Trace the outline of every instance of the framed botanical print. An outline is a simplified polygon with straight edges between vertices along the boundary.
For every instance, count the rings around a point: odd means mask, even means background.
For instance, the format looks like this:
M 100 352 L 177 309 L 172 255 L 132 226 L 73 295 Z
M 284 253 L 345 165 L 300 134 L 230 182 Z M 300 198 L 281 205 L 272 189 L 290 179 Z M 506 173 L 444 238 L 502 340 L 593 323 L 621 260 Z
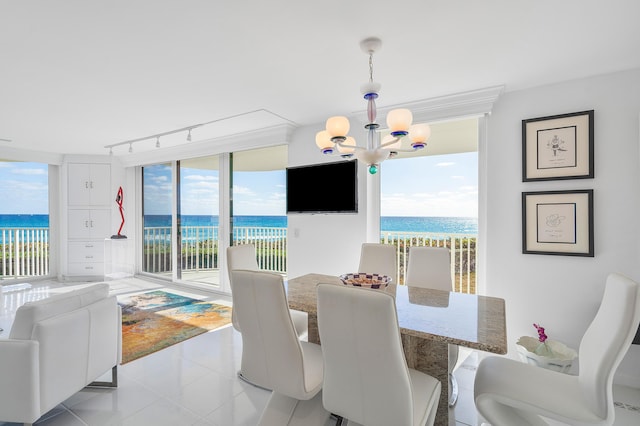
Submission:
M 522 192 L 522 218 L 523 254 L 541 254 L 594 257 L 593 221 L 593 190 L 572 190 L 566 191 Z
M 536 181 L 566 179 L 585 179 L 594 177 L 594 110 L 522 120 L 523 181 Z

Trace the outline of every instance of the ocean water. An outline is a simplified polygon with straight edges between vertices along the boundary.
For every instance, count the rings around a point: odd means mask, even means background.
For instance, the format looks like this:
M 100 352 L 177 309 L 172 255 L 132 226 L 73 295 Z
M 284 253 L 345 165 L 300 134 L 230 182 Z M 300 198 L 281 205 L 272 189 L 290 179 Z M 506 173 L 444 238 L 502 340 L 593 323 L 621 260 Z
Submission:
M 425 232 L 467 234 L 477 234 L 477 218 L 455 217 L 381 217 L 381 231 Z M 49 226 L 49 215 L 0 215 L 0 228 L 45 228 Z M 287 226 L 287 216 L 235 216 L 234 221 L 234 226 L 241 227 L 278 227 L 283 228 Z M 194 215 L 184 215 L 182 219 L 182 226 L 218 226 L 218 216 Z M 161 227 L 170 226 L 172 218 L 168 215 L 146 215 L 144 227 Z

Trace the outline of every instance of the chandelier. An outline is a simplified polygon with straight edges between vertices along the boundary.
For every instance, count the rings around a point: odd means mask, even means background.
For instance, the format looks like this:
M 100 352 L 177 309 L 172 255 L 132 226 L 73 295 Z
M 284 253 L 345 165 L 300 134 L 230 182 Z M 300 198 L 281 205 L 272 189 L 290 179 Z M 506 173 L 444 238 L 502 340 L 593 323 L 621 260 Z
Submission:
M 409 109 L 394 109 L 387 114 L 386 121 L 391 134 L 382 139 L 378 130 L 380 125 L 376 123 L 376 102 L 381 85 L 373 80 L 373 55 L 382 45 L 380 38 L 372 37 L 360 41 L 360 48 L 369 55 L 369 81 L 361 86 L 361 92 L 367 102 L 367 113 L 368 123 L 363 127 L 368 131 L 366 147 L 358 146 L 354 138 L 347 135 L 350 128 L 349 120 L 343 116 L 330 117 L 326 122 L 326 129 L 316 134 L 316 144 L 323 154 L 332 155 L 338 154 L 345 158 L 353 156 L 367 165 L 370 174 L 376 174 L 379 169 L 381 162 L 402 152 L 414 152 L 424 148 L 431 133 L 430 127 L 426 124 L 420 124 L 412 125 L 413 116 Z M 402 139 L 408 136 L 411 142 L 411 148 L 401 148 Z

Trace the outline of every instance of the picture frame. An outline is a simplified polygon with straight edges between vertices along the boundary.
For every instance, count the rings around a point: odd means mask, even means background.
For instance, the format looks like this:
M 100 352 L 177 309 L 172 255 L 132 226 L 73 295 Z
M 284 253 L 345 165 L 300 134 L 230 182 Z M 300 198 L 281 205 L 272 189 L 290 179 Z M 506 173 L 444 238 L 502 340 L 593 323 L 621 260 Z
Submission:
M 560 255 L 594 257 L 593 189 L 582 190 L 522 192 L 522 228 L 523 254 Z
M 568 179 L 583 179 L 594 178 L 594 110 L 522 120 L 522 140 L 523 182 Z

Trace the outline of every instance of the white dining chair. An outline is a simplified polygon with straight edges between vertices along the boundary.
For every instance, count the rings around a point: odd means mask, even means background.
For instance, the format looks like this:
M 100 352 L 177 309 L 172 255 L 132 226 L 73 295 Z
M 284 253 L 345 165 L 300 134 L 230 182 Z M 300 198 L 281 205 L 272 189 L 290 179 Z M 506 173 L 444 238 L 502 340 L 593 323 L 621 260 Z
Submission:
M 226 251 L 227 263 L 227 269 L 229 276 L 233 302 L 233 290 L 234 286 L 231 277 L 231 271 L 238 269 L 259 271 L 259 267 L 256 256 L 256 252 L 255 245 L 251 244 L 243 244 L 228 247 Z M 291 310 L 291 314 L 297 334 L 301 340 L 307 340 L 308 334 L 308 314 L 304 312 L 295 310 Z M 237 331 L 242 332 L 235 313 L 235 309 L 232 309 L 232 325 Z
M 282 276 L 278 274 L 264 271 L 232 270 L 231 274 L 234 285 L 235 299 L 234 308 L 242 328 L 242 371 L 258 386 L 272 390 L 271 396 L 262 414 L 259 425 L 279 426 L 295 424 L 323 425 L 330 415 L 321 405 L 321 392 L 323 381 L 323 363 L 320 345 L 299 340 L 290 313 Z
M 488 357 L 479 364 L 475 378 L 474 393 L 476 407 L 482 416 L 494 426 L 529 425 L 547 425 L 540 416 L 573 425 L 613 425 L 615 415 L 613 397 L 613 375 L 629 348 L 640 322 L 640 289 L 637 283 L 621 275 L 613 273 L 607 277 L 604 293 L 598 312 L 582 338 L 579 348 L 579 374 L 575 376 L 546 369 L 501 357 Z
M 433 425 L 441 392 L 441 383 L 432 376 L 407 367 L 402 345 L 394 297 L 382 291 L 322 283 L 317 286 L 317 314 L 324 366 L 323 404 L 326 410 L 340 417 L 337 424 L 341 424 L 342 418 L 366 426 L 414 426 Z
M 395 246 L 389 244 L 371 243 L 363 243 L 361 247 L 361 252 L 358 270 L 355 272 L 366 273 L 375 273 L 389 276 L 393 279 L 392 283 L 397 283 L 397 268 L 396 251 Z
M 444 247 L 414 246 L 409 249 L 409 256 L 407 268 L 405 275 L 405 285 L 412 287 L 430 288 L 448 291 L 453 291 L 453 283 L 451 271 L 451 267 L 450 252 L 448 248 Z M 450 388 L 449 402 L 449 406 L 455 405 L 458 397 L 458 386 L 457 381 L 453 373 L 459 358 L 459 349 L 458 345 L 448 344 L 448 372 Z

